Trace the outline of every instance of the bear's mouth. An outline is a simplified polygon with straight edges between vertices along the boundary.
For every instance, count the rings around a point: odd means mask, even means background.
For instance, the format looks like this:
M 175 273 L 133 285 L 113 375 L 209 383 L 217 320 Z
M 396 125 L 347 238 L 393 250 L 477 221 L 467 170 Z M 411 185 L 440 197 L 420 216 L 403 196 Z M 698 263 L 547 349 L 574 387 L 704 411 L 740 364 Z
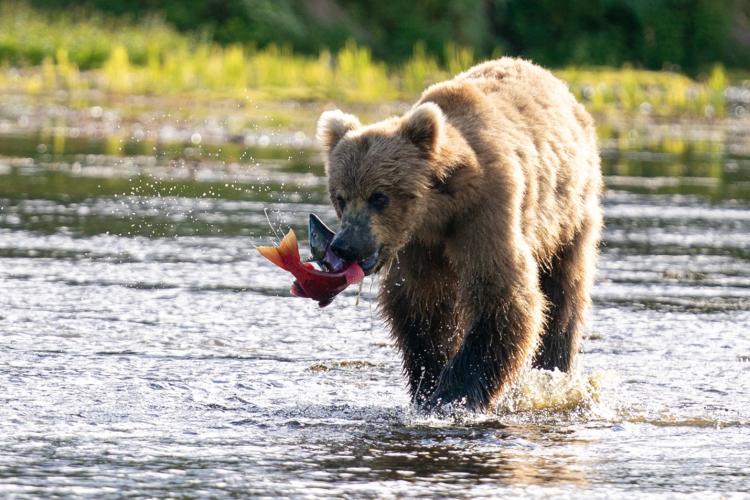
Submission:
M 314 214 L 309 214 L 308 230 L 311 252 L 313 261 L 317 262 L 321 269 L 328 272 L 338 272 L 342 270 L 348 262 L 333 253 L 331 247 L 331 243 L 335 235 L 334 231 L 329 228 Z M 366 276 L 378 271 L 382 265 L 381 254 L 382 256 L 382 247 L 364 259 L 356 260 Z
M 372 274 L 378 270 L 381 266 L 380 253 L 380 248 L 367 258 L 358 262 L 360 266 L 363 270 L 366 276 Z

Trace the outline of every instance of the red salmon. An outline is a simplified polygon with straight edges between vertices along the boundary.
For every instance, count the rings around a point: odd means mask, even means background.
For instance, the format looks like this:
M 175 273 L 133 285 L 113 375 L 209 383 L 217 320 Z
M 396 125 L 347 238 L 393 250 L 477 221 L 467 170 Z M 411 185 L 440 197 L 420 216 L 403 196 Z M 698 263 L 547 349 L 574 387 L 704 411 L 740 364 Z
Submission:
M 259 253 L 279 267 L 291 273 L 296 279 L 292 285 L 291 292 L 294 296 L 310 298 L 318 302 L 320 307 L 330 304 L 334 297 L 350 285 L 361 282 L 366 274 L 357 262 L 346 263 L 343 269 L 338 272 L 328 272 L 319 270 L 311 263 L 301 261 L 299 251 L 298 242 L 295 234 L 291 228 L 277 247 L 267 246 L 256 247 Z

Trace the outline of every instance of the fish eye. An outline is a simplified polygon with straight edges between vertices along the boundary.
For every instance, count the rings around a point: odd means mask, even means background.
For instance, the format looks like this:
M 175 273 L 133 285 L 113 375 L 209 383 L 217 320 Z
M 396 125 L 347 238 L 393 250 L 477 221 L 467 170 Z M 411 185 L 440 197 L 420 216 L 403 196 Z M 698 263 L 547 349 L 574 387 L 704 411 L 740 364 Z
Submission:
M 369 206 L 377 212 L 381 212 L 388 206 L 389 202 L 389 197 L 381 192 L 375 192 L 369 197 L 368 202 Z
M 346 206 L 346 202 L 342 196 L 341 195 L 337 195 L 336 199 L 336 203 L 340 211 L 343 212 Z

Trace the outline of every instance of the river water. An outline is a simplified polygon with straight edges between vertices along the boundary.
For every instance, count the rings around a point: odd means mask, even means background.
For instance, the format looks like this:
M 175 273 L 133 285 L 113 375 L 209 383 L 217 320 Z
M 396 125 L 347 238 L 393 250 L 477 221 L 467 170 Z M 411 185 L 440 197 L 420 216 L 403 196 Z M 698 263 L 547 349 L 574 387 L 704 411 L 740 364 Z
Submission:
M 409 405 L 398 355 L 374 306 L 375 281 L 367 280 L 359 295 L 351 288 L 322 311 L 313 302 L 289 297 L 289 277 L 262 259 L 253 249 L 291 225 L 303 236 L 307 213 L 314 211 L 333 224 L 322 168 L 315 152 L 227 144 L 220 146 L 125 144 L 8 134 L 0 138 L 0 496 L 288 496 L 293 497 L 502 496 L 611 498 L 635 494 L 694 494 L 697 498 L 750 495 L 750 154 L 723 142 L 682 143 L 666 140 L 626 149 L 605 141 L 606 225 L 592 313 L 579 372 L 571 376 L 530 371 L 489 415 L 443 420 L 418 416 Z

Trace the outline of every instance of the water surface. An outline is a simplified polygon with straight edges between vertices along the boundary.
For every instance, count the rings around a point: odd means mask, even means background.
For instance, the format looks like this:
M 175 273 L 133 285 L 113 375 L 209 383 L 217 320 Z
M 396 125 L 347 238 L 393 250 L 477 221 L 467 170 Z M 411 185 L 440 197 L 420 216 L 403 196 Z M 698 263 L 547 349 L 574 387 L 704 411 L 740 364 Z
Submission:
M 308 211 L 335 223 L 325 192 L 325 177 L 314 151 L 223 145 L 117 143 L 10 134 L 0 137 L 0 496 L 222 496 L 226 495 L 347 496 L 612 496 L 683 493 L 706 497 L 750 492 L 750 157 L 722 142 L 624 148 L 605 142 L 606 224 L 592 314 L 579 373 L 571 376 L 530 371 L 489 416 L 444 420 L 420 418 L 409 405 L 399 359 L 373 303 L 377 284 L 367 280 L 358 301 L 352 288 L 326 309 L 288 295 L 289 280 L 253 250 L 290 225 L 302 233 Z

